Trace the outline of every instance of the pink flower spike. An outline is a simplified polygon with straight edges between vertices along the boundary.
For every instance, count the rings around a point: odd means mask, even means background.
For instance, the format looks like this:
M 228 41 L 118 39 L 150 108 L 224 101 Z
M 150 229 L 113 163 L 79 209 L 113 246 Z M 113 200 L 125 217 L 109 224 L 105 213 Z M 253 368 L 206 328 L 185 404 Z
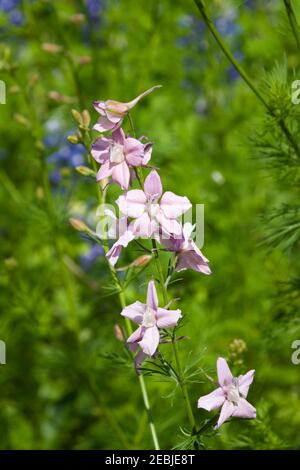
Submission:
M 121 125 L 124 118 L 129 111 L 144 97 L 156 89 L 161 87 L 161 85 L 157 85 L 142 93 L 138 96 L 132 100 L 128 102 L 119 102 L 114 100 L 100 101 L 95 101 L 93 104 L 95 109 L 101 116 L 97 123 L 94 127 L 94 129 L 102 133 L 110 130 L 114 130 L 118 129 Z
M 233 377 L 225 358 L 218 358 L 217 363 L 218 380 L 220 386 L 214 391 L 207 395 L 201 397 L 198 401 L 198 408 L 202 408 L 208 411 L 222 407 L 216 428 L 218 428 L 231 417 L 235 417 L 251 419 L 256 418 L 256 409 L 245 399 L 247 396 L 249 388 L 253 380 L 255 371 L 251 370 L 247 374 L 239 376 L 238 378 Z
M 144 166 L 144 161 L 148 159 L 149 153 L 148 144 L 145 145 L 138 140 L 131 137 L 126 137 L 124 130 L 120 128 L 113 131 L 112 136 L 109 138 L 104 137 L 98 138 L 92 146 L 91 154 L 96 161 L 102 165 L 97 174 L 97 181 L 101 181 L 103 179 L 111 176 L 113 181 L 120 185 L 122 189 L 128 189 L 131 178 L 131 168 L 139 166 Z
M 148 283 L 147 302 L 144 304 L 137 302 L 125 307 L 121 313 L 121 315 L 126 317 L 138 324 L 139 326 L 132 334 L 127 341 L 130 345 L 131 350 L 136 351 L 139 347 L 146 356 L 153 356 L 157 350 L 160 341 L 159 328 L 168 328 L 176 326 L 176 325 L 181 317 L 181 310 L 167 310 L 158 306 L 158 299 L 154 281 L 153 280 Z
M 117 201 L 120 211 L 125 215 L 135 219 L 130 225 L 133 232 L 136 236 L 148 238 L 158 235 L 161 230 L 166 236 L 174 235 L 179 236 L 182 230 L 181 225 L 176 219 L 191 207 L 190 201 L 186 198 L 180 197 L 168 192 L 162 195 L 162 186 L 160 178 L 156 170 L 152 170 L 147 177 L 144 184 L 144 190 L 132 190 L 120 196 Z M 167 201 L 163 205 L 163 200 Z M 166 205 L 168 208 L 166 211 Z

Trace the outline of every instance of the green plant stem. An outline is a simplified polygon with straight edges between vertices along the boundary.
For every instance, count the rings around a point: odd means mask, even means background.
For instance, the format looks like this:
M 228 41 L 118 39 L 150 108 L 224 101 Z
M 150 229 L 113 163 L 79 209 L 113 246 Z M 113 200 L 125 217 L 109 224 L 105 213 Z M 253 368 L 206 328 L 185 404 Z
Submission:
M 187 386 L 184 379 L 180 360 L 175 335 L 172 335 L 172 344 L 177 370 L 178 380 L 182 393 L 186 408 L 187 415 L 193 432 L 194 432 L 196 428 L 196 424 L 192 409 Z M 156 241 L 155 239 L 152 239 L 152 243 L 156 265 L 162 292 L 164 304 L 167 305 L 168 303 L 168 294 L 164 279 L 164 276 Z
M 296 154 L 300 159 L 300 149 L 296 141 L 293 136 L 290 132 L 283 118 L 279 118 L 276 112 L 268 103 L 262 94 L 255 85 L 244 70 L 242 66 L 238 63 L 229 49 L 208 15 L 205 5 L 203 0 L 194 0 L 195 3 L 201 15 L 208 28 L 222 51 L 227 58 L 237 71 L 242 78 L 259 100 L 265 107 L 269 113 L 276 121 L 290 143 L 294 149 Z
M 300 40 L 299 27 L 297 21 L 292 4 L 291 0 L 283 0 L 292 31 L 300 53 Z
M 138 377 L 140 387 L 143 399 L 144 406 L 147 414 L 149 427 L 151 434 L 155 450 L 159 450 L 160 448 L 156 430 L 155 425 L 153 420 L 153 416 L 146 385 L 144 378 L 141 374 Z M 113 281 L 118 292 L 119 301 L 122 309 L 126 308 L 126 300 L 125 293 L 120 282 L 116 271 L 114 267 L 108 262 L 108 264 Z M 99 184 L 98 195 L 98 200 L 100 207 L 104 207 L 106 200 L 106 190 L 101 190 L 101 186 Z M 92 164 L 94 170 L 97 171 L 97 167 L 96 163 L 93 158 L 90 158 L 90 152 L 91 140 L 88 132 L 86 132 L 88 139 L 88 145 L 84 145 L 89 153 L 89 158 Z M 108 236 L 106 226 L 104 226 L 104 239 L 102 245 L 106 255 L 109 249 L 107 238 Z M 125 317 L 125 323 L 127 334 L 129 336 L 133 333 L 132 325 L 129 319 Z

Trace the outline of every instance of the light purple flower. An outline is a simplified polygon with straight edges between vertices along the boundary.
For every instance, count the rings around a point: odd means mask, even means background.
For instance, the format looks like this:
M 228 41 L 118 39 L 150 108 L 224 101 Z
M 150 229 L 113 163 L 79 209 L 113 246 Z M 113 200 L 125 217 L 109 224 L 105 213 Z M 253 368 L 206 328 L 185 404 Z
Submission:
M 118 238 L 117 240 L 106 254 L 106 257 L 111 265 L 115 266 L 121 254 L 123 248 L 127 247 L 128 244 L 135 238 L 133 233 L 128 226 L 128 222 L 126 217 L 122 217 L 119 219 L 117 219 L 113 212 L 108 209 L 105 210 L 105 215 L 115 222 L 115 225 L 117 229 L 117 234 Z
M 95 101 L 93 104 L 95 109 L 101 116 L 97 123 L 94 127 L 94 129 L 102 133 L 110 130 L 114 130 L 121 126 L 123 120 L 126 115 L 142 98 L 150 93 L 155 89 L 161 87 L 161 85 L 157 85 L 147 90 L 129 102 L 120 102 L 112 100 L 102 101 Z
M 160 337 L 159 330 L 176 326 L 177 322 L 181 317 L 181 310 L 166 310 L 168 309 L 158 307 L 158 299 L 154 281 L 153 280 L 148 283 L 147 299 L 146 304 L 144 304 L 138 301 L 124 308 L 121 314 L 139 325 L 139 326 L 126 341 L 130 344 L 132 350 L 135 351 L 139 346 L 144 354 L 148 356 L 153 356 L 158 348 Z
M 97 174 L 97 181 L 100 181 L 111 176 L 113 181 L 120 185 L 122 189 L 128 189 L 131 175 L 130 172 L 130 168 L 140 166 L 147 164 L 151 157 L 152 144 L 147 144 L 145 145 L 137 139 L 130 137 L 126 137 L 123 129 L 119 128 L 113 132 L 111 138 L 101 137 L 103 138 L 98 138 L 92 146 L 91 154 L 96 161 L 101 164 L 101 167 Z
M 251 370 L 244 375 L 241 375 L 237 378 L 233 377 L 225 358 L 218 358 L 217 363 L 217 370 L 219 386 L 218 388 L 209 394 L 202 397 L 198 400 L 198 408 L 202 408 L 208 411 L 222 407 L 218 422 L 215 428 L 218 428 L 227 420 L 231 417 L 245 418 L 252 419 L 256 418 L 256 409 L 246 400 L 250 386 L 254 378 L 255 370 Z
M 163 194 L 163 190 L 160 178 L 156 171 L 152 170 L 145 180 L 144 186 L 144 190 L 131 190 L 118 198 L 117 203 L 121 212 L 126 216 L 135 219 L 131 224 L 132 230 L 135 235 L 141 237 L 150 237 L 153 235 L 158 235 L 160 228 L 166 234 L 180 235 L 182 230 L 181 225 L 177 219 L 188 210 L 192 207 L 188 198 L 175 195 L 173 192 L 168 191 Z
M 170 251 L 177 252 L 177 260 L 175 268 L 177 272 L 187 269 L 191 269 L 195 271 L 208 275 L 212 273 L 208 264 L 208 260 L 202 253 L 195 243 L 190 237 L 193 230 L 193 226 L 189 223 L 186 223 L 183 227 L 181 236 L 176 238 L 172 236 L 167 239 L 161 236 L 161 243 Z

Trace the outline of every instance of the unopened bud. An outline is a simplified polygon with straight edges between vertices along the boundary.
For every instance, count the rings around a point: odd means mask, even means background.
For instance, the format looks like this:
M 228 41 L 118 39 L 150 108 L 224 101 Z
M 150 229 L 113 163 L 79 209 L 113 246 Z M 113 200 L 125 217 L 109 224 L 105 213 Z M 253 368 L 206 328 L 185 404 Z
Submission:
M 89 112 L 86 110 L 85 109 L 82 113 L 82 117 L 84 126 L 88 128 L 90 124 L 91 120 Z
M 70 218 L 69 221 L 72 227 L 76 230 L 82 232 L 90 233 L 91 231 L 89 228 L 82 220 L 74 218 Z
M 27 118 L 22 115 L 18 113 L 15 113 L 14 115 L 14 119 L 20 124 L 21 124 L 26 127 L 29 128 L 30 128 L 30 122 Z
M 71 113 L 72 113 L 74 120 L 79 124 L 83 124 L 83 118 L 80 112 L 75 109 L 72 109 Z
M 36 189 L 36 195 L 39 200 L 42 200 L 44 197 L 44 191 L 42 187 L 40 186 L 39 185 Z
M 152 257 L 151 255 L 143 255 L 139 257 L 131 263 L 131 267 L 140 268 L 145 266 L 151 261 Z
M 70 143 L 74 144 L 78 144 L 79 142 L 79 140 L 78 135 L 71 135 L 67 137 L 67 139 Z
M 78 61 L 80 65 L 86 65 L 91 63 L 92 62 L 92 58 L 89 56 L 80 56 L 79 58 L 78 56 Z
M 75 168 L 78 173 L 84 176 L 96 176 L 96 173 L 91 169 L 87 167 L 83 166 L 78 166 Z
M 117 340 L 122 341 L 120 342 L 124 342 L 125 339 L 124 336 L 122 329 L 119 324 L 115 324 L 114 327 L 114 334 Z
M 80 24 L 84 23 L 86 19 L 85 15 L 81 13 L 77 13 L 77 14 L 72 15 L 68 18 L 70 22 L 76 24 Z
M 46 52 L 52 54 L 56 54 L 60 53 L 63 49 L 61 45 L 56 44 L 52 43 L 43 43 L 42 45 L 42 49 Z
M 53 90 L 48 92 L 48 98 L 58 103 L 64 103 L 69 104 L 74 102 L 76 100 L 72 97 L 69 97 L 58 92 L 58 91 Z

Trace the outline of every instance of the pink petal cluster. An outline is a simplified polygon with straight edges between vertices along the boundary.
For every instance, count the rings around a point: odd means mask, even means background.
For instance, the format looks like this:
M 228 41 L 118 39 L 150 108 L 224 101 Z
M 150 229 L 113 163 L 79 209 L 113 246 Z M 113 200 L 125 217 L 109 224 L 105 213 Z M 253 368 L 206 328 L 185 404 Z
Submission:
M 195 243 L 190 237 L 193 230 L 193 226 L 187 223 L 183 226 L 182 231 L 180 237 L 176 237 L 172 236 L 168 238 L 161 237 L 161 242 L 168 250 L 177 254 L 177 259 L 175 269 L 178 272 L 183 270 L 190 269 L 208 275 L 212 273 L 208 264 L 208 260 L 202 253 Z
M 171 328 L 175 326 L 181 317 L 181 310 L 170 310 L 158 307 L 158 299 L 154 281 L 153 280 L 148 283 L 148 287 L 146 305 L 138 301 L 124 308 L 121 314 L 139 325 L 139 326 L 127 340 L 132 350 L 136 351 L 139 346 L 143 353 L 148 356 L 153 356 L 155 353 L 158 347 L 160 339 L 159 329 Z
M 181 232 L 181 225 L 177 219 L 188 210 L 192 207 L 188 198 L 175 195 L 173 192 L 168 191 L 163 194 L 163 190 L 160 178 L 156 170 L 152 170 L 145 180 L 144 186 L 144 190 L 131 190 L 120 196 L 116 202 L 122 214 L 135 220 L 131 225 L 133 233 L 137 236 L 146 238 L 154 235 L 158 235 L 161 229 L 166 235 L 179 235 Z
M 126 115 L 142 98 L 150 93 L 157 88 L 161 87 L 160 85 L 156 85 L 139 95 L 130 102 L 119 102 L 114 100 L 100 101 L 95 101 L 93 104 L 96 110 L 101 116 L 97 123 L 94 127 L 94 129 L 100 132 L 106 132 L 110 130 L 114 130 L 121 126 L 123 120 Z
M 256 418 L 256 409 L 246 400 L 251 383 L 253 382 L 255 370 L 251 370 L 244 375 L 241 375 L 237 378 L 233 377 L 225 358 L 218 358 L 217 363 L 217 371 L 219 386 L 216 390 L 202 397 L 198 401 L 198 408 L 202 408 L 208 411 L 222 407 L 216 428 L 218 428 L 231 417 L 245 418 L 252 419 Z
M 100 181 L 111 176 L 113 181 L 120 185 L 122 189 L 128 189 L 131 177 L 130 168 L 146 165 L 151 158 L 152 144 L 145 144 L 134 138 L 125 136 L 124 130 L 120 128 L 112 132 L 112 137 L 103 137 L 96 140 L 92 146 L 91 154 L 96 161 L 101 164 L 101 167 L 97 174 L 97 181 Z

